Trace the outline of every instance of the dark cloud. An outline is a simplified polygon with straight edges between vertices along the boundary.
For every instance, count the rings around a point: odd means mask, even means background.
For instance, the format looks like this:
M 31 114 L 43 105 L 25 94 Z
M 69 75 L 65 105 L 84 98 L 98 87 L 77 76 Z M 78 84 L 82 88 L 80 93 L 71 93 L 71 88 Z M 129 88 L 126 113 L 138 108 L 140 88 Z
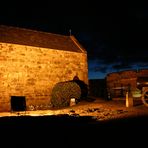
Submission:
M 120 63 L 122 64 L 117 64 L 112 66 L 112 68 L 117 70 L 126 69 L 131 69 L 132 67 L 132 66 L 126 63 Z
M 101 67 L 96 67 L 94 68 L 94 72 L 98 72 L 98 71 L 102 73 L 106 73 L 107 71 L 107 67 L 105 66 L 99 66 Z

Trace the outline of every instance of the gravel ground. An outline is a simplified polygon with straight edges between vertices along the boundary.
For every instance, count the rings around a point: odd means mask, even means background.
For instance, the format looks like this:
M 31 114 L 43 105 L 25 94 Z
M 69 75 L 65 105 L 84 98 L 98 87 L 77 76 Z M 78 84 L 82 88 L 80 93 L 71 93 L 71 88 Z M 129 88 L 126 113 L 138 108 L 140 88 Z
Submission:
M 137 105 L 136 104 L 132 107 L 126 107 L 125 105 L 125 101 L 123 100 L 106 101 L 98 99 L 94 100 L 96 101 L 90 102 L 81 102 L 75 106 L 73 106 L 67 109 L 63 109 L 62 108 L 61 113 L 66 113 L 71 115 L 88 116 L 92 116 L 98 120 L 98 121 L 111 120 L 109 119 L 124 118 L 133 117 L 144 116 L 148 116 L 148 107 L 147 107 L 141 103 Z
M 120 118 L 136 117 L 143 116 L 148 116 L 148 107 L 147 107 L 141 103 L 132 107 L 126 107 L 125 104 L 125 100 L 114 100 L 106 101 L 98 98 L 91 101 L 82 101 L 77 104 L 73 106 L 64 108 L 47 110 L 30 111 L 22 112 L 14 112 L 12 113 L 8 112 L 0 113 L 0 117 L 9 116 L 29 116 L 27 115 L 34 116 L 55 115 L 63 115 L 65 114 L 71 116 L 75 116 L 79 117 L 84 116 L 90 116 L 97 121 L 105 121 Z

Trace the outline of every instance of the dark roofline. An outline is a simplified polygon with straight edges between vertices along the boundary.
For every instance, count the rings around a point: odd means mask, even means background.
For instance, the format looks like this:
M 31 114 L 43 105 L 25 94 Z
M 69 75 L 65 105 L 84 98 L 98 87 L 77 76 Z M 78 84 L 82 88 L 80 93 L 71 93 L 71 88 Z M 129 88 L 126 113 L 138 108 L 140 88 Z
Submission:
M 28 28 L 26 28 L 22 27 L 24 28 L 20 27 L 11 26 L 7 25 L 8 26 L 4 25 L 0 25 L 0 27 L 4 27 L 14 29 L 23 30 L 27 32 L 32 32 L 36 33 L 47 34 L 59 36 L 64 37 L 64 36 L 67 37 L 67 35 L 62 35 L 60 34 L 47 32 L 39 30 L 32 29 Z
M 71 40 L 75 43 L 75 44 L 82 52 L 86 52 L 85 48 L 83 47 L 73 35 L 70 35 Z
M 0 42 L 16 44 L 32 46 L 37 47 L 48 48 L 52 49 L 68 51 L 77 52 L 86 52 L 86 51 L 80 44 L 77 39 L 73 36 L 69 36 L 58 34 L 51 33 L 47 32 L 34 30 L 25 28 L 22 28 L 10 26 L 0 25 Z
M 137 71 L 132 69 L 130 70 L 125 70 L 114 72 L 109 73 L 105 76 L 113 75 L 111 74 L 121 74 L 123 72 L 134 71 L 132 72 L 136 71 L 135 72 Z
M 108 76 L 112 74 L 117 74 L 115 73 L 120 74 L 123 72 L 125 72 L 132 71 L 138 73 L 143 70 L 148 70 L 147 68 L 143 68 L 145 69 L 140 69 L 136 70 L 136 69 L 127 70 L 123 70 L 121 71 L 108 73 L 106 76 Z

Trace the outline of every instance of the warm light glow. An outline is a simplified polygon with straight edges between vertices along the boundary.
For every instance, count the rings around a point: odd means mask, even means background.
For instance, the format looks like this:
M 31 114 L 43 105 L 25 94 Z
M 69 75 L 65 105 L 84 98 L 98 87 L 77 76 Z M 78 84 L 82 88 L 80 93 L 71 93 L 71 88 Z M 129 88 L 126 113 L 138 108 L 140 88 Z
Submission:
M 4 112 L 0 113 L 0 117 L 4 117 L 17 116 L 40 116 L 51 115 L 55 115 L 58 113 L 56 111 L 44 110 L 40 111 L 42 110 L 37 110 L 39 111 L 32 111 L 20 112 L 22 111 L 18 112 Z M 59 111 L 58 112 L 59 114 Z

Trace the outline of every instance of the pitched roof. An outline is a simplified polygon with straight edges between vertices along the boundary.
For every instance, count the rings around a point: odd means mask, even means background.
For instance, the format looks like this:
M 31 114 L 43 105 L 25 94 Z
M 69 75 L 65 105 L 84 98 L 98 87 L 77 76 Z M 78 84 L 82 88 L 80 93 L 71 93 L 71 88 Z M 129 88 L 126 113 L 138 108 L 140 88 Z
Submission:
M 15 27 L 9 26 L 0 25 L 0 42 L 18 44 L 31 46 L 40 47 L 54 49 L 61 50 L 77 52 L 86 52 L 85 50 L 80 44 L 74 36 L 68 36 L 56 34 L 44 32 L 33 30 L 22 28 Z

